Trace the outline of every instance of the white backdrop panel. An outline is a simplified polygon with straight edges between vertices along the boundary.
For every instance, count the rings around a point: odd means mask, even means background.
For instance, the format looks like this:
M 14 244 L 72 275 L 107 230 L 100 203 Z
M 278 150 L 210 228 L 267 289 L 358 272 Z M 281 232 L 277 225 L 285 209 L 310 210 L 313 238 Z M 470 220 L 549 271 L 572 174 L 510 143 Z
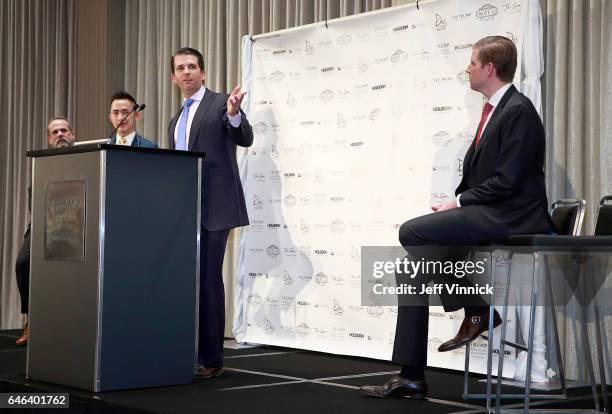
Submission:
M 470 60 L 472 43 L 486 35 L 499 34 L 514 39 L 521 57 L 523 2 L 518 0 L 464 1 L 443 0 L 421 4 L 419 11 L 413 6 L 394 8 L 290 31 L 280 32 L 255 40 L 249 70 L 252 77 L 247 115 L 254 127 L 255 143 L 247 153 L 244 168 L 245 190 L 251 225 L 243 230 L 239 263 L 241 296 L 237 302 L 235 333 L 239 341 L 268 344 L 390 360 L 395 329 L 396 307 L 365 307 L 360 304 L 360 246 L 396 245 L 399 226 L 408 219 L 430 212 L 430 206 L 450 200 L 462 174 L 462 159 L 474 136 L 483 103 L 483 96 L 470 90 L 466 67 Z M 435 351 L 440 342 L 454 336 L 463 317 L 443 313 L 442 309 L 430 310 L 430 349 Z M 448 353 L 429 352 L 428 365 L 463 369 L 463 349 Z M 486 343 L 476 343 L 474 369 L 482 372 Z

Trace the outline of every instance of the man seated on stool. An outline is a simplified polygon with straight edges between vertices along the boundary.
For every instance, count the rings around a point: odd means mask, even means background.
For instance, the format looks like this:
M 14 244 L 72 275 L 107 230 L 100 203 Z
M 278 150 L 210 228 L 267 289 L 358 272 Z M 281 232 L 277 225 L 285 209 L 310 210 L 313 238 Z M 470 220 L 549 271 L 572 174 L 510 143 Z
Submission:
M 29 291 L 30 265 L 31 225 L 29 222 L 24 238 L 16 260 L 15 269 L 17 284 L 21 301 L 21 313 L 27 317 L 29 306 Z M 48 122 L 47 129 L 47 139 L 48 147 L 53 149 L 73 146 L 75 141 L 75 135 L 68 119 L 61 117 L 55 117 Z M 26 345 L 29 337 L 27 318 L 22 334 L 16 341 L 16 345 Z M 28 189 L 28 207 L 31 214 L 31 186 Z
M 472 246 L 485 243 L 502 242 L 510 235 L 550 233 L 554 228 L 548 209 L 544 175 L 545 135 L 540 117 L 529 99 L 520 93 L 512 84 L 517 64 L 517 50 L 512 41 L 502 36 L 489 36 L 474 43 L 470 63 L 466 70 L 469 76 L 471 89 L 483 94 L 488 100 L 483 109 L 481 120 L 474 139 L 465 156 L 462 180 L 455 192 L 456 200 L 432 207 L 433 213 L 407 221 L 400 227 L 399 238 L 406 251 L 411 246 Z M 425 398 L 428 390 L 424 374 L 427 358 L 429 308 L 426 300 L 423 306 L 399 306 L 392 361 L 402 366 L 401 373 L 382 386 L 363 386 L 360 390 L 371 397 L 402 397 Z M 440 345 L 438 352 L 452 351 L 472 341 L 489 328 L 489 308 L 483 300 L 481 307 L 462 303 L 447 307 L 444 301 L 446 311 L 455 311 L 464 307 L 465 316 L 458 333 L 454 338 Z M 502 324 L 499 314 L 494 311 L 494 327 Z
M 133 97 L 127 91 L 119 90 L 111 97 L 111 106 L 109 116 L 109 120 L 117 132 L 109 139 L 109 144 L 118 145 L 123 145 L 136 147 L 157 148 L 157 144 L 137 134 L 136 129 L 136 123 L 141 116 L 138 110 L 138 105 Z

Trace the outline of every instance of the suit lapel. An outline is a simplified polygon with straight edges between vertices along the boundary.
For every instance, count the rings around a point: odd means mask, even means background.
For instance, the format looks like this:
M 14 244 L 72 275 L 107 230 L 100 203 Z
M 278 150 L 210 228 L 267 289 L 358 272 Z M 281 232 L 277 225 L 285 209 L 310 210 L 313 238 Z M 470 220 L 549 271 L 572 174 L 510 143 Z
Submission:
M 139 136 L 136 134 L 132 142 L 131 146 L 135 147 L 139 147 Z
M 169 141 L 170 147 L 171 149 L 175 149 L 175 142 L 174 138 L 175 128 L 179 117 L 181 113 L 183 108 L 181 106 L 181 110 L 172 118 L 170 123 L 168 132 L 169 136 Z
M 191 124 L 190 134 L 189 135 L 188 150 L 192 150 L 199 135 L 199 131 L 201 122 L 205 117 L 212 104 L 214 96 L 213 92 L 207 89 L 203 98 L 198 107 Z
M 474 154 L 470 163 L 471 166 L 475 161 L 480 153 L 482 148 L 486 143 L 491 131 L 497 129 L 500 117 L 506 104 L 512 95 L 517 92 L 515 87 L 512 85 L 504 94 L 498 105 L 496 106 L 490 119 L 481 135 L 477 146 L 474 151 Z

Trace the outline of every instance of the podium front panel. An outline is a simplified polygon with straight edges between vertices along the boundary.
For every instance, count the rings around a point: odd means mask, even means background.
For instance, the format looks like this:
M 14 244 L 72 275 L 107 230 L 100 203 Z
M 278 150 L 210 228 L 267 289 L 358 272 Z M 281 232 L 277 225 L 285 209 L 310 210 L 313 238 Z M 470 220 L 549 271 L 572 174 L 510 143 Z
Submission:
M 30 336 L 27 360 L 27 378 L 96 391 L 101 391 L 184 384 L 192 381 L 196 361 L 199 269 L 201 159 L 172 151 L 136 151 L 112 147 L 88 152 L 43 155 L 33 161 L 33 203 L 30 299 Z
M 93 389 L 95 384 L 97 353 L 97 332 L 100 289 L 98 275 L 100 267 L 100 247 L 101 229 L 99 223 L 101 199 L 101 152 L 80 153 L 33 159 L 33 189 L 32 210 L 39 213 L 32 216 L 32 232 L 30 298 L 29 318 L 30 336 L 28 343 L 27 375 L 41 381 L 55 382 L 80 388 Z

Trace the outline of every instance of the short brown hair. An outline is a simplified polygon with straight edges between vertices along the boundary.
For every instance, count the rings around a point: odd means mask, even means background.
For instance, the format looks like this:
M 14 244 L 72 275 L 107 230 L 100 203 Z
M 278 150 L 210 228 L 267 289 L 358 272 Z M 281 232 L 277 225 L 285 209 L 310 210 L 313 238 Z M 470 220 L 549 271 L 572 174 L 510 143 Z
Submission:
M 171 58 L 170 67 L 171 65 L 171 73 L 175 74 L 174 58 L 178 55 L 189 55 L 197 57 L 198 64 L 200 71 L 204 71 L 204 62 L 203 55 L 196 49 L 188 47 L 184 47 L 179 49 L 175 52 Z
M 472 46 L 478 50 L 478 58 L 483 66 L 491 62 L 496 70 L 497 75 L 500 80 L 506 82 L 512 82 L 514 77 L 517 65 L 517 49 L 513 42 L 508 38 L 501 36 L 489 36 L 481 39 Z

